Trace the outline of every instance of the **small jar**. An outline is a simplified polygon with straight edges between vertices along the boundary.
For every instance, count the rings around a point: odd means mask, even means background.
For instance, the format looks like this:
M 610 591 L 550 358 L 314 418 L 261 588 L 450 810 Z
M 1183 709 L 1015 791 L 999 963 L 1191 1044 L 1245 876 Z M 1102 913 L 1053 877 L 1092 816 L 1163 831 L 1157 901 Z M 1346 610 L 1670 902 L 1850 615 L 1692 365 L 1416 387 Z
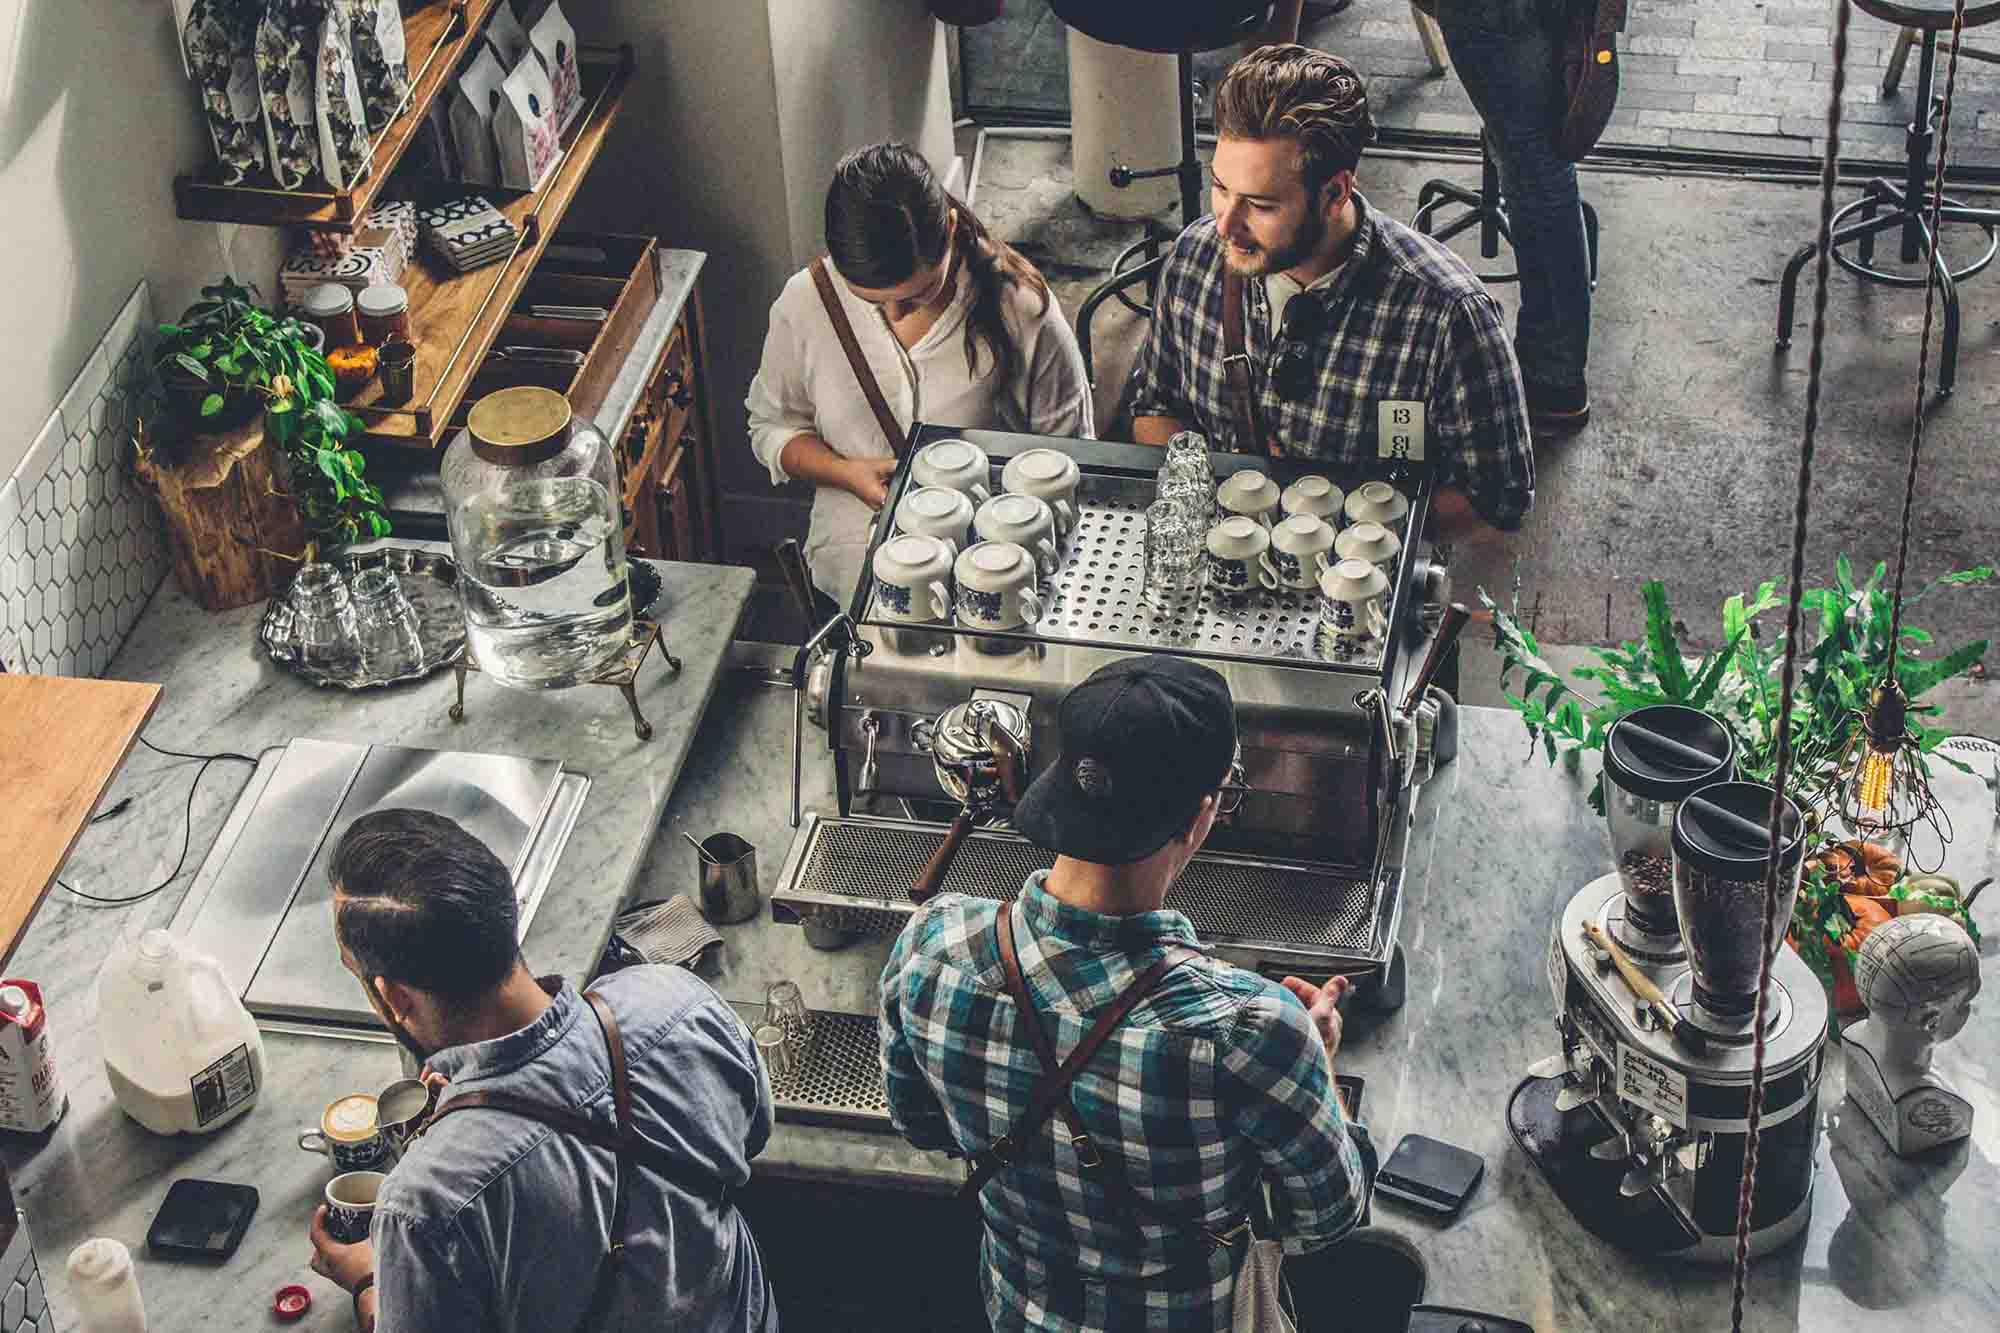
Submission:
M 322 329 L 326 348 L 340 348 L 360 342 L 361 336 L 353 292 L 336 282 L 316 285 L 306 292 L 301 308 L 306 319 Z
M 391 284 L 367 287 L 354 298 L 360 327 L 360 341 L 379 348 L 393 335 L 412 342 L 407 293 L 403 287 Z

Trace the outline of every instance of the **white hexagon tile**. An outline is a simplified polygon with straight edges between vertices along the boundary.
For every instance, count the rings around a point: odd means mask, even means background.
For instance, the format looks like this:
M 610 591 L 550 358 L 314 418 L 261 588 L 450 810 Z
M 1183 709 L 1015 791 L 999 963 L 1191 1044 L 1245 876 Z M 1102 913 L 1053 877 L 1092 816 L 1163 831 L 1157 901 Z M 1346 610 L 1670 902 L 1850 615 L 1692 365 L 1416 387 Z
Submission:
M 103 672 L 171 567 L 156 501 L 131 475 L 126 402 L 142 380 L 155 325 L 148 283 L 141 281 L 10 479 L 0 485 L 0 656 L 9 671 L 96 676 Z

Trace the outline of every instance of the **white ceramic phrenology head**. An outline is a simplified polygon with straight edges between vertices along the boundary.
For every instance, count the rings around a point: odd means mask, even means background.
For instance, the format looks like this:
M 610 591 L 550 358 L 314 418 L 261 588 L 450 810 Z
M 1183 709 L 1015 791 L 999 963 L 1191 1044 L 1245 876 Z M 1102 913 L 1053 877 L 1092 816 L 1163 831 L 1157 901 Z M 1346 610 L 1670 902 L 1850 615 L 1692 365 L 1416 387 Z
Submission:
M 1958 923 L 1939 915 L 1925 913 L 1897 918 L 1876 927 L 1864 942 L 1853 969 L 1856 991 L 1873 1018 L 1889 1026 L 1916 1029 L 1933 1041 L 1949 1040 L 1965 1027 L 1981 984 L 1977 946 Z

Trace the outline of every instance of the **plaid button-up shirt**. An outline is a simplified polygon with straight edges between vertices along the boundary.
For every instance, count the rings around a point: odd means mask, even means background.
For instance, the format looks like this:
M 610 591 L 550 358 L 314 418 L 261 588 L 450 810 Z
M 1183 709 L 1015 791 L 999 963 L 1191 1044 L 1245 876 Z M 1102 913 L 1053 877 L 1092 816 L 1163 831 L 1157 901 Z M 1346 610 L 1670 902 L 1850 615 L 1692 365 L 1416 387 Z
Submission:
M 1192 1230 L 1198 1224 L 1224 1230 L 1243 1220 L 1261 1179 L 1271 1182 L 1271 1219 L 1290 1254 L 1324 1247 L 1356 1224 L 1365 1198 L 1364 1167 L 1336 1101 L 1324 1049 L 1303 1006 L 1280 987 L 1254 974 L 1205 957 L 1176 967 L 1115 1031 L 1073 1085 L 1071 1095 L 1097 1149 L 1119 1163 L 1134 1192 L 1189 1225 L 1180 1231 L 1118 1216 L 1098 1178 L 1082 1169 L 1057 1114 L 983 1190 L 985 1300 L 995 1330 L 1164 1330 L 1223 1333 L 1230 1327 L 1235 1265 L 1244 1248 L 1215 1249 Z M 1007 988 L 994 925 L 1001 904 L 949 893 L 930 902 L 900 935 L 882 975 L 881 1054 L 893 1122 L 914 1145 L 970 1155 L 988 1146 L 1025 1114 L 1041 1065 Z M 1059 1058 L 1068 1056 L 1103 1010 L 1172 944 L 1200 948 L 1187 918 L 1172 910 L 1111 917 L 1073 907 L 1044 892 L 1038 871 L 1012 906 L 1023 974 Z
M 1476 275 L 1440 244 L 1373 210 L 1356 194 L 1358 224 L 1351 254 L 1331 284 L 1293 297 L 1322 303 L 1328 316 L 1311 349 L 1314 360 L 1309 392 L 1294 400 L 1282 397 L 1269 372 L 1274 358 L 1272 321 L 1263 281 L 1245 280 L 1245 343 L 1262 427 L 1289 455 L 1354 464 L 1377 458 L 1379 404 L 1393 400 L 1425 404 L 1425 456 L 1434 463 L 1440 483 L 1463 491 L 1479 514 L 1496 528 L 1515 529 L 1532 503 L 1535 477 L 1529 425 L 1519 368 L 1501 311 Z M 1151 332 L 1132 373 L 1131 415 L 1174 417 L 1208 437 L 1213 448 L 1255 453 L 1255 444 L 1239 432 L 1224 369 L 1223 305 L 1224 247 L 1212 216 L 1188 226 L 1162 269 Z

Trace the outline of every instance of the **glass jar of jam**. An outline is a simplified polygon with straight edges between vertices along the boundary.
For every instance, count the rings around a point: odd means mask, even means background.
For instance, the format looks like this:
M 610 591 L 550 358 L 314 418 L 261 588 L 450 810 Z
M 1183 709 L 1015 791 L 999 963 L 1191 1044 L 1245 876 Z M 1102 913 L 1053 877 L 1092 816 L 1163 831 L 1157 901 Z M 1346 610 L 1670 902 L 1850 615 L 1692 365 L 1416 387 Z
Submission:
M 354 294 L 347 288 L 335 282 L 313 286 L 305 293 L 302 309 L 306 319 L 321 328 L 325 336 L 325 347 L 329 349 L 348 346 L 361 341 L 361 333 L 355 310 Z
M 391 284 L 370 286 L 361 291 L 355 299 L 360 330 L 360 340 L 378 348 L 394 335 L 413 342 L 408 308 L 408 295 L 403 287 Z

